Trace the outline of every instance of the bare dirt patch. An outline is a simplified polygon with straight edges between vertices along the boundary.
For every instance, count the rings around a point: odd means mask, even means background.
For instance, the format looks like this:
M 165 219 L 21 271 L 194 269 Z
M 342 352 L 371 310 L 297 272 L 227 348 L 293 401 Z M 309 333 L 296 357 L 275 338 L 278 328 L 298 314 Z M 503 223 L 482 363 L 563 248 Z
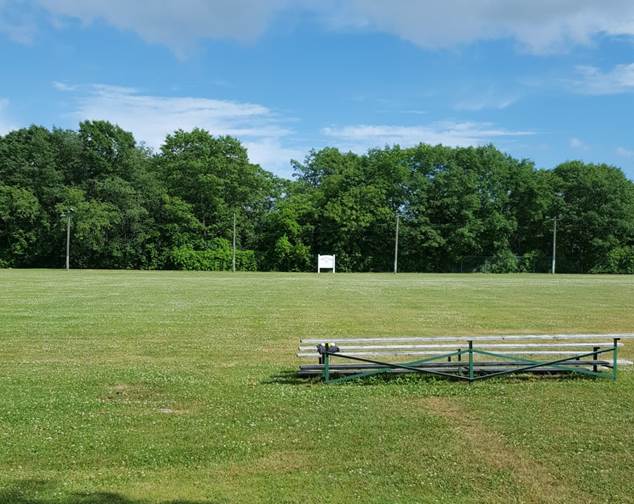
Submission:
M 158 409 L 158 412 L 163 414 L 170 415 L 183 415 L 189 413 L 189 410 L 176 408 L 166 407 L 162 407 Z

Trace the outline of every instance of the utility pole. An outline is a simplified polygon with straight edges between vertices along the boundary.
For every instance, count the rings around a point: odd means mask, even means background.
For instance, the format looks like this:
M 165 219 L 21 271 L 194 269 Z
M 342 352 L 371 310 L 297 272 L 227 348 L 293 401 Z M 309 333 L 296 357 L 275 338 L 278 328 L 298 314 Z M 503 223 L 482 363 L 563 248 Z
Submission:
M 394 261 L 394 274 L 396 274 L 398 270 L 398 253 L 399 231 L 399 215 L 397 211 L 396 218 L 396 225 L 395 240 Z
M 234 209 L 233 216 L 233 241 L 232 262 L 232 272 L 236 272 L 236 213 Z
M 67 223 L 66 244 L 66 270 L 69 271 L 70 269 L 70 236 L 71 222 L 71 218 L 70 213 L 68 213 L 67 218 Z
M 62 218 L 66 218 L 67 222 L 66 237 L 66 253 L 65 268 L 68 272 L 70 269 L 70 243 L 71 221 L 71 216 L 74 211 L 74 207 L 70 207 L 62 213 Z
M 553 236 L 552 255 L 552 259 L 551 274 L 555 275 L 556 271 L 556 254 L 557 232 L 557 224 L 561 217 L 561 209 L 565 207 L 565 201 L 564 194 L 561 190 L 555 194 L 556 198 L 554 201 L 554 205 L 553 213 L 555 213 L 554 217 L 552 218 L 553 222 Z
M 557 222 L 558 218 L 554 216 L 553 221 L 553 239 L 552 260 L 552 267 L 551 271 L 553 275 L 555 274 L 556 270 L 556 246 L 557 226 Z

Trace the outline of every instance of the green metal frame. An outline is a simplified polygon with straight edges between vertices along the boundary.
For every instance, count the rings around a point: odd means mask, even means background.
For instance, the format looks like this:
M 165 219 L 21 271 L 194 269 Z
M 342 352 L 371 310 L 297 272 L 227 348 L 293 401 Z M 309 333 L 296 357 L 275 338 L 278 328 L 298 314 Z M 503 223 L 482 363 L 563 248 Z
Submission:
M 559 371 L 573 373 L 591 377 L 606 378 L 616 381 L 618 366 L 618 345 L 621 338 L 613 338 L 613 347 L 605 348 L 595 347 L 592 352 L 574 354 L 561 359 L 546 361 L 541 361 L 523 358 L 511 355 L 505 355 L 474 348 L 473 341 L 468 341 L 468 350 L 459 349 L 455 351 L 419 360 L 402 363 L 391 363 L 349 355 L 339 352 L 330 350 L 330 344 L 325 344 L 325 349 L 321 359 L 323 365 L 322 372 L 322 378 L 325 383 L 335 384 L 375 375 L 388 374 L 398 369 L 424 374 L 438 376 L 471 382 L 512 374 L 517 374 L 533 370 L 537 370 L 541 367 L 554 367 Z M 386 366 L 385 368 L 357 373 L 334 379 L 330 378 L 331 371 L 330 360 L 333 356 L 349 360 Z M 480 355 L 506 359 L 508 364 L 527 364 L 524 366 L 512 367 L 504 370 L 487 373 L 475 374 L 476 361 L 473 356 Z M 611 370 L 607 372 L 597 371 L 595 365 L 592 371 L 576 366 L 568 366 L 563 363 L 581 359 L 592 356 L 596 362 L 598 355 L 612 352 L 612 361 Z M 433 370 L 417 367 L 423 364 L 447 358 L 451 363 L 451 358 L 455 356 L 462 362 L 462 355 L 468 355 L 467 366 L 459 365 L 456 373 Z M 462 375 L 462 368 L 466 368 L 467 376 Z

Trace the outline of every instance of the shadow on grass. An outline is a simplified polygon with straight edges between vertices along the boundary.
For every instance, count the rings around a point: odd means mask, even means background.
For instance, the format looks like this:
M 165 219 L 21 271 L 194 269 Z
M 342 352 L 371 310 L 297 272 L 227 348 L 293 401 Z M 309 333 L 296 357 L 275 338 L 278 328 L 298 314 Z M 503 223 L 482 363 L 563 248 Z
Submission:
M 260 383 L 268 385 L 272 384 L 285 385 L 304 385 L 312 383 L 317 380 L 311 379 L 313 380 L 302 377 L 299 377 L 296 370 L 286 370 L 278 373 L 268 378 L 261 381 Z
M 111 492 L 101 492 L 73 493 L 65 496 L 47 497 L 41 497 L 37 495 L 52 493 L 58 493 L 58 487 L 52 482 L 37 480 L 22 480 L 15 483 L 9 487 L 4 489 L 0 489 L 0 503 L 5 504 L 106 504 L 148 504 L 150 501 L 144 500 L 131 499 L 120 494 Z M 215 504 L 219 502 L 207 500 L 203 501 L 194 501 L 188 500 L 177 499 L 163 501 L 159 504 Z
M 437 384 L 448 383 L 462 383 L 467 386 L 469 382 L 457 376 L 453 377 L 440 377 L 429 374 L 407 373 L 392 373 L 386 372 L 347 381 L 348 385 L 367 386 L 388 384 L 401 385 L 405 383 Z M 497 376 L 474 382 L 497 383 L 517 383 L 537 381 L 557 381 L 561 382 L 582 381 L 611 381 L 610 375 L 598 376 L 593 377 L 572 372 L 561 373 L 549 372 L 534 372 L 526 373 L 509 374 L 505 376 Z M 286 370 L 261 381 L 261 384 L 269 385 L 273 384 L 284 385 L 300 385 L 323 384 L 320 376 L 300 377 L 295 370 Z M 333 373 L 333 379 L 338 378 Z

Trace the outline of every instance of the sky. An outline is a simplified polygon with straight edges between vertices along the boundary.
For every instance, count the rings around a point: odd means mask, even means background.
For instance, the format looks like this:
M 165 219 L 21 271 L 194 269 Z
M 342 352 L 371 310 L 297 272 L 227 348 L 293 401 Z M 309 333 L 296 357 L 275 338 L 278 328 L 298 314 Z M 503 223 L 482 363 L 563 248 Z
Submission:
M 455 146 L 493 144 L 514 157 L 532 159 L 538 168 L 550 168 L 570 159 L 615 164 L 634 180 L 634 2 L 628 0 L 57 0 L 0 0 L 0 134 L 32 124 L 76 129 L 81 120 L 107 119 L 134 133 L 138 141 L 158 150 L 165 136 L 176 129 L 204 128 L 216 135 L 236 135 L 248 149 L 251 160 L 281 176 L 291 177 L 290 159 L 303 160 L 310 150 L 330 146 L 357 152 L 393 144 L 408 146 L 422 142 Z

